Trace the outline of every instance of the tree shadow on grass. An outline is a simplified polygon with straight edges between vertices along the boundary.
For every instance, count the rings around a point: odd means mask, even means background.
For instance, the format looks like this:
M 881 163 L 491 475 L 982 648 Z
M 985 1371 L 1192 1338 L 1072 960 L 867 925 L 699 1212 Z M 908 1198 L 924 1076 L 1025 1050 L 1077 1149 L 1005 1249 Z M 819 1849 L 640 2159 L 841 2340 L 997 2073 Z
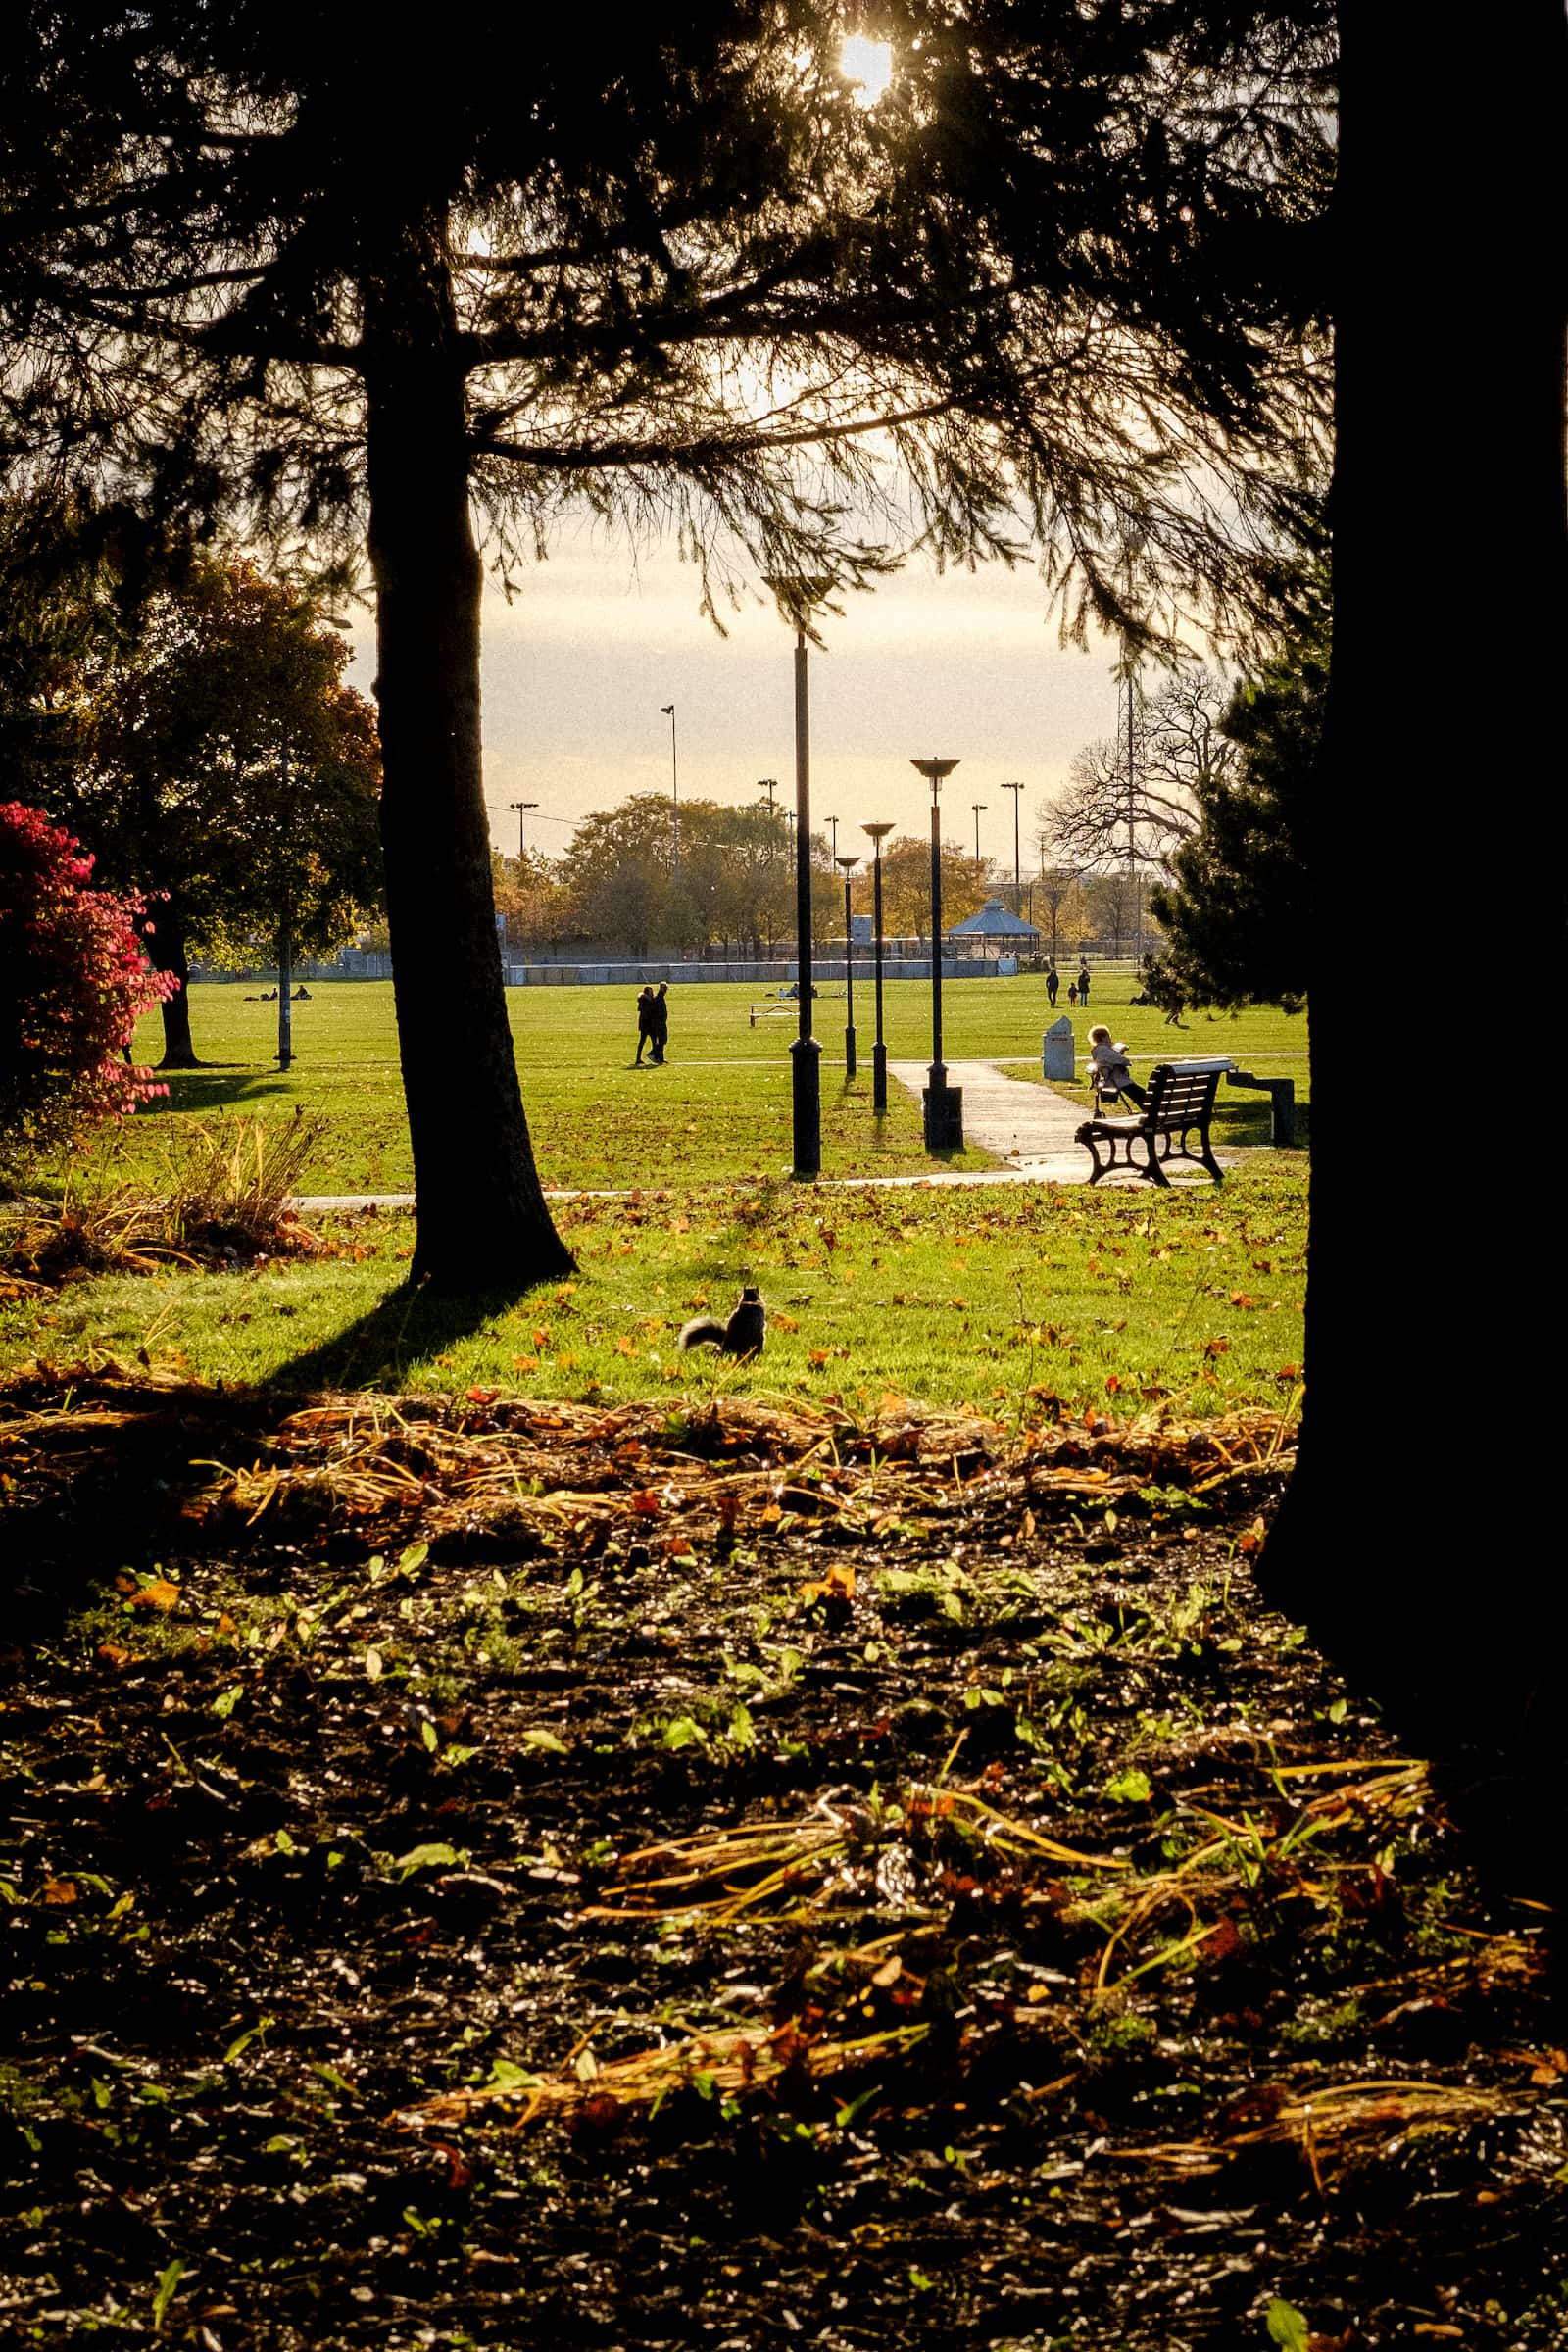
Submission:
M 446 1292 L 426 1283 L 405 1282 L 340 1332 L 318 1342 L 277 1367 L 260 1386 L 259 1393 L 295 1395 L 322 1390 L 402 1389 L 411 1363 L 436 1356 L 514 1307 L 529 1287 L 517 1283 L 470 1293 Z
M 172 1115 L 215 1111 L 265 1100 L 275 1095 L 289 1096 L 293 1092 L 287 1075 L 246 1064 L 209 1064 L 196 1071 L 178 1070 L 158 1073 L 161 1082 L 170 1086 L 169 1096 L 157 1098 L 138 1113 L 138 1118 L 167 1118 Z

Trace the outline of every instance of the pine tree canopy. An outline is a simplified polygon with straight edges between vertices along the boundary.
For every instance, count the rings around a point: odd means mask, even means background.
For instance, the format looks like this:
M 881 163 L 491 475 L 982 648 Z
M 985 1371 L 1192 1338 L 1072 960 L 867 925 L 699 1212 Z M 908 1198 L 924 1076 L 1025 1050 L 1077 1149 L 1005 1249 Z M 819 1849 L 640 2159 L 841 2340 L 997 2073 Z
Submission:
M 529 554 L 568 499 L 679 532 L 728 584 L 748 548 L 758 569 L 861 580 L 919 530 L 944 557 L 1043 549 L 1075 617 L 1142 627 L 1152 582 L 1200 609 L 1244 584 L 1246 530 L 1290 516 L 1323 421 L 1317 285 L 1327 172 L 1323 10 L 917 0 L 886 13 L 897 71 L 879 103 L 861 107 L 837 63 L 849 13 L 816 0 L 704 0 L 673 28 L 658 11 L 605 39 L 568 11 L 531 24 L 516 74 L 495 68 L 513 52 L 514 12 L 471 6 L 407 43 L 353 14 L 263 1 L 30 5 L 13 30 L 0 87 L 20 139 L 8 172 L 0 303 L 13 359 L 2 407 L 10 459 L 27 468 L 65 463 L 141 484 L 157 502 L 353 560 L 364 543 L 369 417 L 418 371 L 459 402 L 471 485 L 500 551 Z M 1146 591 L 1126 612 L 1126 549 L 1137 544 Z

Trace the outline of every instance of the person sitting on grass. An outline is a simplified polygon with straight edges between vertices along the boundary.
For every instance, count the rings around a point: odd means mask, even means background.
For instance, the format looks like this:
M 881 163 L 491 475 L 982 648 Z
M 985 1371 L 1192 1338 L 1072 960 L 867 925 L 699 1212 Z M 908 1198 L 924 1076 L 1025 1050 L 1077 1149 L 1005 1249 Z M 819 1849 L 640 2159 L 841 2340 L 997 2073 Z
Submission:
M 1147 1091 L 1132 1081 L 1124 1044 L 1112 1042 L 1109 1029 L 1102 1024 L 1095 1024 L 1089 1032 L 1090 1048 L 1089 1057 L 1093 1074 L 1093 1084 L 1098 1088 L 1113 1089 L 1142 1109 L 1147 1103 Z

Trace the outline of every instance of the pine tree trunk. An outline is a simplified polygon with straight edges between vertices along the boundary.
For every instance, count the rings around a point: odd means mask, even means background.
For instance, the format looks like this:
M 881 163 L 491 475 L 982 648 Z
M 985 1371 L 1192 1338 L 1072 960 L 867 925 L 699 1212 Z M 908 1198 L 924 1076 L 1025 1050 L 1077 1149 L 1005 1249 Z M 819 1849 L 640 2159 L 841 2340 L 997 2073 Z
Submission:
M 415 1171 L 417 1234 L 413 1272 L 452 1289 L 537 1283 L 568 1271 L 574 1261 L 556 1232 L 537 1176 L 518 1086 L 495 925 L 489 839 L 481 777 L 479 638 L 482 574 L 469 515 L 464 393 L 442 228 L 432 221 L 393 231 L 366 275 L 369 551 L 377 600 L 378 704 L 384 780 L 381 812 L 387 907 L 401 1059 Z
M 189 970 L 182 912 L 172 892 L 153 904 L 150 926 L 143 926 L 143 945 L 149 961 L 159 971 L 172 974 L 179 983 L 176 992 L 162 1003 L 161 1012 L 164 1034 L 164 1051 L 159 1066 L 164 1069 L 194 1069 L 202 1066 L 194 1051 L 190 1025 L 189 997 Z
M 1401 1736 L 1499 1796 L 1488 1830 L 1512 1837 L 1507 1867 L 1548 1888 L 1561 1868 L 1568 1732 L 1560 1534 L 1549 1494 L 1564 1322 L 1563 1255 L 1548 1185 L 1562 1058 L 1551 1020 L 1561 996 L 1564 880 L 1568 867 L 1557 754 L 1541 749 L 1542 703 L 1568 632 L 1563 457 L 1564 318 L 1557 274 L 1507 268 L 1550 211 L 1545 185 L 1564 87 L 1563 19 L 1550 0 L 1528 0 L 1501 34 L 1460 48 L 1416 44 L 1381 0 L 1343 0 L 1332 680 L 1309 851 L 1313 892 L 1311 1256 L 1306 1324 L 1307 1396 L 1298 1470 L 1259 1567 L 1263 1589 L 1385 1703 Z M 1472 957 L 1443 940 L 1455 864 L 1472 854 L 1509 880 L 1489 944 Z M 1496 262 L 1456 306 L 1452 267 L 1459 217 L 1467 246 Z M 1385 936 L 1388 880 L 1396 875 L 1406 946 Z M 1456 174 L 1453 122 L 1466 122 L 1465 169 Z

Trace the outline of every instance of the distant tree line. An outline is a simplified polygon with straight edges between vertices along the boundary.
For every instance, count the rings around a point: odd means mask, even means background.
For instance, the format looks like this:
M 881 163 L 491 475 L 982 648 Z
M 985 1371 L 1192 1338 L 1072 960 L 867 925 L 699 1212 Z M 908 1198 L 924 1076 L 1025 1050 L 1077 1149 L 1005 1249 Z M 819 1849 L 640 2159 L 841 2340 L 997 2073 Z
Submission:
M 664 951 L 761 958 L 793 949 L 796 920 L 795 829 L 781 807 L 730 807 L 699 797 L 680 804 L 678 858 L 671 801 L 662 794 L 639 792 L 584 819 L 562 858 L 493 856 L 495 897 L 511 945 L 537 954 L 594 942 L 637 958 Z M 930 847 L 924 834 L 887 839 L 883 854 L 884 934 L 927 940 L 930 928 Z M 997 886 L 989 863 L 980 867 L 958 842 L 942 847 L 943 929 L 976 910 Z M 844 936 L 844 880 L 826 834 L 811 835 L 812 938 L 827 942 Z M 852 880 L 852 910 L 857 917 L 872 912 L 871 860 L 867 854 Z M 853 836 L 845 830 L 839 846 L 847 857 Z

